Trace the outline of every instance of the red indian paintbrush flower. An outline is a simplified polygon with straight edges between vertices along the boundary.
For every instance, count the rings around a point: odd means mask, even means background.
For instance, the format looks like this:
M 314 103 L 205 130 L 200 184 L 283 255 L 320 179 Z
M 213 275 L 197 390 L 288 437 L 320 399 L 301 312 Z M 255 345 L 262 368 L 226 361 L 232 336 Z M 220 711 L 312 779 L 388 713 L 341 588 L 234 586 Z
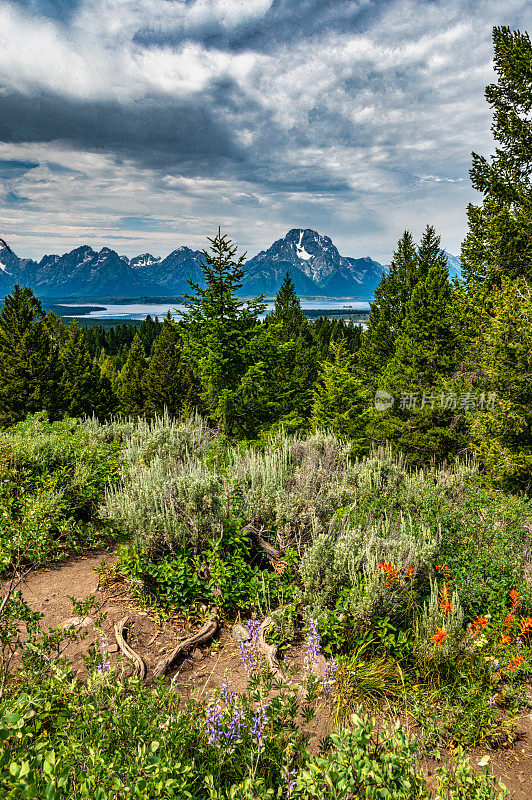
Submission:
M 441 591 L 440 590 L 439 606 L 441 613 L 446 616 L 454 607 L 450 602 L 448 598 L 448 583 L 444 581 Z
M 448 636 L 449 635 L 447 631 L 446 631 L 442 628 L 438 628 L 435 635 L 432 637 L 435 644 L 441 646 L 443 642 Z
M 471 631 L 473 638 L 478 638 L 482 633 L 487 624 L 487 619 L 483 616 L 478 616 L 473 622 L 471 627 Z

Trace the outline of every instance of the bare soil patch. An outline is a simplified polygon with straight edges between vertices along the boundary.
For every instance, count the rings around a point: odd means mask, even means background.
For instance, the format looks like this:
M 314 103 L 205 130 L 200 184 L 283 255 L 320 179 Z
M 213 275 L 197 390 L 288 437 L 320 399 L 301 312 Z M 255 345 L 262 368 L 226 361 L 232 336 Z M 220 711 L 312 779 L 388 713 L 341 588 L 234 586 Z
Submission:
M 102 587 L 97 567 L 102 564 L 112 565 L 115 556 L 106 552 L 97 552 L 30 573 L 21 586 L 22 594 L 32 609 L 43 614 L 42 624 L 45 629 L 59 627 L 72 617 L 72 608 L 68 595 L 84 601 L 92 594 L 105 617 L 100 630 L 96 630 L 93 615 L 77 626 L 88 634 L 85 639 L 70 643 L 65 653 L 73 665 L 74 674 L 82 681 L 88 676 L 83 657 L 97 637 L 103 637 L 108 641 L 111 665 L 119 668 L 127 676 L 133 674 L 133 666 L 119 653 L 114 634 L 114 624 L 127 615 L 129 619 L 128 643 L 147 662 L 148 680 L 157 662 L 174 648 L 180 639 L 193 633 L 198 627 L 196 622 L 187 624 L 186 620 L 165 619 L 142 608 L 132 596 L 126 583 L 117 583 Z M 248 674 L 241 661 L 237 643 L 231 638 L 231 627 L 222 624 L 216 637 L 208 646 L 197 648 L 177 664 L 166 680 L 182 697 L 207 696 L 225 680 L 231 680 L 233 691 L 243 691 L 247 686 Z M 515 794 L 515 800 L 532 800 L 532 714 L 522 716 L 513 746 L 496 751 L 476 750 L 470 754 L 474 766 L 484 755 L 489 754 L 491 771 Z M 328 710 L 323 708 L 307 731 L 312 735 L 311 748 L 316 751 L 320 739 L 332 731 L 333 723 Z M 304 656 L 301 646 L 294 646 L 285 653 L 286 664 L 302 665 Z M 435 761 L 425 760 L 423 764 L 425 773 L 429 778 L 438 765 Z

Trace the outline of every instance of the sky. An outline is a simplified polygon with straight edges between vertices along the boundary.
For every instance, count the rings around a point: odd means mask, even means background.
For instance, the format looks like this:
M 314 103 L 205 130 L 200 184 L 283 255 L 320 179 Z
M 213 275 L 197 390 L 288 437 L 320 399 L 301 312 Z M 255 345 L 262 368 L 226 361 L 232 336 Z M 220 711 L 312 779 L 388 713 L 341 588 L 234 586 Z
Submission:
M 220 225 L 250 257 L 295 227 L 312 228 L 331 237 L 343 256 L 370 257 L 387 264 L 403 229 L 409 229 L 418 241 L 426 223 L 434 224 L 446 250 L 457 255 L 467 227 L 466 206 L 481 199 L 470 185 L 471 150 L 488 156 L 493 150 L 490 109 L 484 98 L 484 87 L 493 80 L 491 27 L 502 24 L 532 32 L 532 14 L 526 0 L 311 0 L 0 0 L 0 231 L 19 256 L 39 258 L 46 253 L 62 253 L 85 243 L 97 249 L 107 246 L 129 256 L 147 252 L 163 256 L 182 244 L 202 249 Z

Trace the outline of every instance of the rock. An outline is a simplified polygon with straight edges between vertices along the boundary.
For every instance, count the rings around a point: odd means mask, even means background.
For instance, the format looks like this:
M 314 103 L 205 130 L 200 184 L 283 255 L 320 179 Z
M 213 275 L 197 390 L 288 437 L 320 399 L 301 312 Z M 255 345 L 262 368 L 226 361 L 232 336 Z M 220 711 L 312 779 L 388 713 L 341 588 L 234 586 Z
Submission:
M 237 642 L 242 641 L 250 641 L 251 637 L 247 628 L 237 622 L 233 627 L 231 631 L 231 636 L 233 640 Z
M 195 648 L 192 653 L 191 656 L 194 661 L 199 661 L 203 660 L 204 656 L 203 652 L 198 648 Z
M 115 644 L 110 644 L 107 649 L 109 653 L 117 653 L 118 651 L 118 646 Z

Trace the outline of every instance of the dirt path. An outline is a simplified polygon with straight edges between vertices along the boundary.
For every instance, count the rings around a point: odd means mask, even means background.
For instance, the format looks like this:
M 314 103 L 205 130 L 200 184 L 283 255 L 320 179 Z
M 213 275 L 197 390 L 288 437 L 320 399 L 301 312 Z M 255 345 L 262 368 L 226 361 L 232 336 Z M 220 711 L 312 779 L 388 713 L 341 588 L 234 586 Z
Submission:
M 74 616 L 68 595 L 82 601 L 92 595 L 106 617 L 99 631 L 95 630 L 95 613 L 75 627 L 87 633 L 85 640 L 71 643 L 65 653 L 73 665 L 73 672 L 81 681 L 88 675 L 83 658 L 97 637 L 107 639 L 112 666 L 119 666 L 125 675 L 132 674 L 132 669 L 119 653 L 112 626 L 127 614 L 132 623 L 127 641 L 147 662 L 149 674 L 159 659 L 174 648 L 179 638 L 190 634 L 194 628 L 172 620 L 161 625 L 156 616 L 143 611 L 130 596 L 126 585 L 118 584 L 103 590 L 96 569 L 101 563 L 111 565 L 115 557 L 105 551 L 66 561 L 52 567 L 32 573 L 25 579 L 21 587 L 24 598 L 33 610 L 43 614 L 42 624 L 45 629 L 61 626 Z M 181 662 L 172 677 L 175 689 L 182 695 L 207 695 L 225 679 L 233 680 L 233 691 L 243 691 L 247 684 L 248 676 L 241 662 L 236 643 L 232 640 L 229 629 L 222 627 L 218 637 L 208 646 L 196 650 Z M 532 800 L 532 714 L 527 714 L 521 719 L 518 736 L 512 748 L 489 753 L 491 769 L 515 795 L 515 800 Z M 316 724 L 315 737 L 322 737 L 331 727 L 323 714 Z M 294 648 L 286 655 L 292 662 L 300 660 L 301 652 Z M 476 765 L 485 752 L 476 750 L 471 756 L 472 763 Z M 429 775 L 435 765 L 428 764 L 424 765 Z

